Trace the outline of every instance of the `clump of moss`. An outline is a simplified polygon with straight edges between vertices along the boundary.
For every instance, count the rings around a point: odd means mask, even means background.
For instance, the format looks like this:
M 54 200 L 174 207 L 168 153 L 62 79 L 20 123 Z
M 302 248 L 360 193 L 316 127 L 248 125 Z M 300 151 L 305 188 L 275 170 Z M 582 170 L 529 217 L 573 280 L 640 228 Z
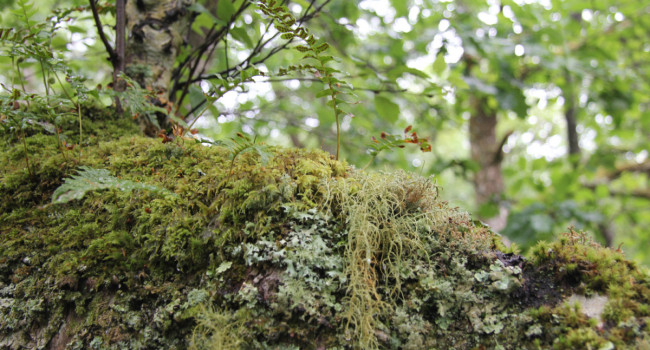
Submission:
M 190 349 L 195 350 L 209 349 L 214 350 L 232 350 L 241 349 L 245 343 L 245 339 L 247 335 L 246 321 L 248 317 L 240 312 L 239 314 L 233 314 L 225 310 L 217 310 L 212 307 L 209 309 L 202 309 L 197 316 L 197 325 L 194 329 L 190 344 Z
M 558 286 L 564 290 L 564 295 L 576 293 L 588 296 L 598 294 L 606 296 L 608 300 L 600 318 L 590 319 L 580 312 L 567 313 L 566 304 L 544 309 L 543 313 L 531 313 L 544 330 L 539 337 L 553 344 L 554 348 L 568 349 L 575 348 L 576 344 L 587 344 L 593 348 L 627 347 L 631 344 L 644 342 L 648 335 L 650 292 L 650 285 L 647 274 L 637 268 L 634 263 L 625 259 L 621 251 L 603 247 L 596 243 L 584 232 L 577 232 L 571 229 L 556 241 L 551 243 L 541 242 L 534 248 L 532 261 L 538 271 L 548 276 L 549 282 Z

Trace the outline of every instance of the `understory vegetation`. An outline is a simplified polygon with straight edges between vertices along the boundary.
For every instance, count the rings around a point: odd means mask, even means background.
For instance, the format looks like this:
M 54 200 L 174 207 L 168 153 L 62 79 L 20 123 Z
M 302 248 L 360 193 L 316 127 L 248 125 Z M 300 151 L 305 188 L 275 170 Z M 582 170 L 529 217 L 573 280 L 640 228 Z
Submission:
M 241 348 L 302 349 L 404 349 L 641 348 L 650 346 L 648 323 L 650 319 L 650 278 L 620 253 L 593 243 L 586 234 L 571 230 L 555 242 L 538 244 L 529 260 L 508 250 L 494 233 L 460 209 L 451 207 L 440 198 L 435 180 L 404 172 L 365 172 L 338 161 L 322 151 L 269 147 L 258 144 L 256 149 L 204 145 L 191 138 L 177 138 L 170 142 L 133 135 L 135 128 L 130 121 L 114 117 L 110 109 L 82 107 L 84 140 L 82 155 L 75 149 L 60 149 L 55 134 L 48 134 L 39 126 L 27 127 L 21 137 L 6 132 L 1 145 L 0 220 L 0 349 L 40 348 L 55 349 L 237 349 Z M 59 120 L 61 136 L 78 138 L 78 119 Z M 580 306 L 575 297 L 602 301 L 595 307 Z

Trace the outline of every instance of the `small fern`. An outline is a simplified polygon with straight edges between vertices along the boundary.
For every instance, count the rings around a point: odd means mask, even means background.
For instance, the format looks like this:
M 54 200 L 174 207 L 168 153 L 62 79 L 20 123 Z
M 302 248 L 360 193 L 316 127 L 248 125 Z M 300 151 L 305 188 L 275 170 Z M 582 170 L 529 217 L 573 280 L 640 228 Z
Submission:
M 175 194 L 166 189 L 155 186 L 132 181 L 119 179 L 111 175 L 109 171 L 104 169 L 98 169 L 82 166 L 78 174 L 65 179 L 63 184 L 54 191 L 52 198 L 52 204 L 65 203 L 83 198 L 87 192 L 105 189 L 116 189 L 125 192 L 130 192 L 134 190 L 146 190 L 166 195 L 176 196 Z
M 140 118 L 144 118 L 156 127 L 160 129 L 160 125 L 156 116 L 156 113 L 160 113 L 167 116 L 169 114 L 170 110 L 153 104 L 150 102 L 156 100 L 154 93 L 147 89 L 141 87 L 135 80 L 124 74 L 120 74 L 119 78 L 125 82 L 127 88 L 123 91 L 117 91 L 110 89 L 104 90 L 105 93 L 112 98 L 119 97 L 123 104 L 128 115 L 134 119 Z
M 273 154 L 269 149 L 269 146 L 261 143 L 257 143 L 255 137 L 252 141 L 248 136 L 238 132 L 236 138 L 234 137 L 229 140 L 220 140 L 212 141 L 202 140 L 197 142 L 210 144 L 225 147 L 230 153 L 231 157 L 230 172 L 228 173 L 232 174 L 235 160 L 239 155 L 248 152 L 254 152 L 259 155 L 261 164 L 267 164 Z
M 74 145 L 68 146 L 63 135 L 59 133 L 60 128 L 57 123 L 61 113 L 68 113 L 68 109 L 75 109 L 79 120 L 79 145 L 82 145 L 81 103 L 92 92 L 83 85 L 83 78 L 74 75 L 71 68 L 63 64 L 62 55 L 53 50 L 52 41 L 56 31 L 60 29 L 62 23 L 67 23 L 72 19 L 71 15 L 77 8 L 59 10 L 46 21 L 36 20 L 38 5 L 29 0 L 16 0 L 17 10 L 12 11 L 19 24 L 13 28 L 0 28 L 0 55 L 9 56 L 15 74 L 11 77 L 11 87 L 1 85 L 11 96 L 0 96 L 1 104 L 8 100 L 11 107 L 9 113 L 3 113 L 6 117 L 6 126 L 17 133 L 19 138 L 24 138 L 26 128 L 32 125 L 40 125 L 49 133 L 56 134 L 56 142 L 63 157 L 67 162 L 66 150 L 72 150 Z M 36 94 L 27 90 L 26 83 L 27 79 L 23 71 L 35 64 L 39 66 L 45 95 Z M 63 73 L 66 81 L 73 90 L 71 94 L 57 73 Z M 64 94 L 57 94 L 53 86 L 58 82 Z M 24 146 L 26 162 L 29 163 L 27 150 Z M 4 112 L 7 108 L 0 108 Z M 20 89 L 15 87 L 20 84 Z M 31 175 L 31 169 L 27 168 Z
M 342 98 L 342 94 L 352 94 L 349 92 L 344 93 L 343 89 L 351 90 L 347 83 L 336 78 L 333 74 L 342 72 L 332 67 L 328 66 L 328 63 L 336 59 L 332 56 L 324 53 L 329 49 L 329 44 L 317 39 L 310 33 L 308 29 L 300 25 L 286 7 L 283 6 L 275 0 L 260 0 L 256 3 L 262 12 L 276 22 L 275 28 L 281 33 L 281 39 L 291 40 L 295 38 L 301 39 L 305 45 L 300 45 L 293 47 L 298 51 L 305 54 L 303 60 L 317 63 L 316 66 L 310 64 L 294 66 L 290 66 L 289 69 L 280 69 L 280 75 L 286 74 L 289 71 L 300 70 L 307 70 L 312 72 L 322 83 L 326 85 L 325 89 L 316 94 L 316 98 L 327 97 L 330 99 L 327 104 L 334 111 L 336 126 L 336 159 L 339 160 L 340 146 L 341 117 L 346 113 L 341 108 L 341 104 L 349 103 Z

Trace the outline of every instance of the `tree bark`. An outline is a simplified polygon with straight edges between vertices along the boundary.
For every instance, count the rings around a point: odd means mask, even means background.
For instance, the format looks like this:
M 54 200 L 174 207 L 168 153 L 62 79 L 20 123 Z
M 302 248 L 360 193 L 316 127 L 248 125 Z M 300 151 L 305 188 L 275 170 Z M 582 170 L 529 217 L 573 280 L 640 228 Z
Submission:
M 579 145 L 577 129 L 577 125 L 575 105 L 573 101 L 571 101 L 565 112 L 565 117 L 567 124 L 567 132 L 569 148 L 569 154 L 572 155 L 582 153 Z
M 140 84 L 143 88 L 149 88 L 158 93 L 163 93 L 165 98 L 168 90 L 173 65 L 190 27 L 191 21 L 191 12 L 187 9 L 195 0 L 129 0 L 127 4 L 126 13 L 127 26 L 130 34 L 127 42 L 126 59 L 126 68 L 127 74 Z
M 187 8 L 193 4 L 195 0 L 128 0 L 126 7 L 126 23 L 129 35 L 126 45 L 126 74 L 137 82 L 142 87 L 153 91 L 159 98 L 154 103 L 160 103 L 169 99 L 168 94 L 173 66 L 187 35 L 189 31 L 192 19 L 191 11 Z M 143 130 L 147 135 L 154 135 L 158 133 L 159 127 L 164 129 L 168 126 L 168 122 L 164 116 L 158 116 L 158 127 L 151 120 L 144 120 Z

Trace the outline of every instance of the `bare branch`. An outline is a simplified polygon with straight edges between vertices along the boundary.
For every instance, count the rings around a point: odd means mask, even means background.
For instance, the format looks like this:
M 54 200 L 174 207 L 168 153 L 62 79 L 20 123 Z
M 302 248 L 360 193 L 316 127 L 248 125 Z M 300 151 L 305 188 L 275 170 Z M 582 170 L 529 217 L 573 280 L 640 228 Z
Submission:
M 650 175 L 650 159 L 642 163 L 630 163 L 618 166 L 615 170 L 605 176 L 610 180 L 618 179 L 623 173 L 630 172 L 645 173 Z
M 210 47 L 213 52 L 216 47 L 218 41 L 222 40 L 232 22 L 221 28 L 212 35 L 208 35 L 208 39 L 196 49 L 178 66 L 173 74 L 174 78 L 174 83 L 169 96 L 174 96 L 173 92 L 182 87 L 183 91 L 180 98 L 176 101 L 177 105 L 181 104 L 186 95 L 190 84 L 209 79 L 237 74 L 241 70 L 247 69 L 251 66 L 262 63 L 278 52 L 286 48 L 293 40 L 289 40 L 282 45 L 274 48 L 265 56 L 252 63 L 251 62 L 262 50 L 265 46 L 278 36 L 281 33 L 277 33 L 265 41 L 263 36 L 260 38 L 255 47 L 246 59 L 236 65 L 216 74 L 208 75 L 203 75 L 205 65 L 197 77 L 193 78 L 195 72 L 203 55 Z M 314 8 L 313 12 L 309 12 L 313 4 L 308 7 L 297 21 L 299 25 L 314 18 L 332 0 L 326 0 L 319 6 Z M 233 19 L 238 17 L 249 5 L 249 2 L 245 2 L 233 16 Z M 185 81 L 180 81 L 183 71 L 190 67 L 190 71 Z M 202 107 L 205 102 L 205 100 L 192 108 L 188 115 Z M 273 22 L 267 23 L 266 32 L 267 32 Z M 211 30 L 215 29 L 214 25 Z
M 103 25 L 100 20 L 99 15 L 96 5 L 96 0 L 89 0 L 95 24 L 97 28 L 98 34 L 101 40 L 104 45 L 106 50 L 109 55 L 109 61 L 111 61 L 114 67 L 117 60 L 117 56 L 113 48 L 110 44 L 103 30 Z
M 514 130 L 510 130 L 504 135 L 495 152 L 493 160 L 493 164 L 498 164 L 502 162 L 503 161 L 504 153 L 503 149 L 508 139 L 514 132 Z
M 248 57 L 235 66 L 215 74 L 205 75 L 200 75 L 195 78 L 186 80 L 180 84 L 189 84 L 204 80 L 216 78 L 220 76 L 230 76 L 236 74 L 241 70 L 244 70 L 252 66 L 263 63 L 277 53 L 287 48 L 293 41 L 290 39 L 281 45 L 273 48 L 264 56 L 254 61 L 253 60 L 257 55 L 261 53 L 262 49 L 269 43 L 282 33 L 277 33 L 265 40 L 261 37 L 255 48 L 251 52 Z M 312 12 L 307 12 L 311 7 L 309 7 L 297 21 L 298 25 L 302 24 L 316 17 L 331 0 L 326 0 L 321 4 L 314 8 Z M 267 30 L 270 26 L 270 23 L 267 27 Z
M 126 0 L 116 0 L 116 24 L 115 53 L 117 61 L 116 66 L 118 73 L 124 71 L 126 62 L 125 63 L 126 47 L 125 33 L 126 27 Z
M 228 23 L 217 31 L 215 31 L 217 25 L 213 25 L 208 34 L 205 41 L 190 53 L 184 61 L 179 64 L 173 73 L 174 81 L 170 96 L 174 97 L 174 92 L 182 87 L 182 92 L 177 102 L 179 106 L 181 105 L 188 92 L 189 84 L 185 83 L 180 83 L 180 79 L 183 75 L 183 71 L 190 69 L 186 80 L 191 81 L 199 66 L 202 59 L 206 59 L 205 55 L 206 51 L 210 50 L 207 57 L 211 57 L 219 41 L 221 41 L 228 33 L 230 27 L 236 18 L 237 18 L 250 6 L 250 2 L 243 2 L 239 8 L 231 18 Z M 200 76 L 205 69 L 205 65 L 199 74 Z

